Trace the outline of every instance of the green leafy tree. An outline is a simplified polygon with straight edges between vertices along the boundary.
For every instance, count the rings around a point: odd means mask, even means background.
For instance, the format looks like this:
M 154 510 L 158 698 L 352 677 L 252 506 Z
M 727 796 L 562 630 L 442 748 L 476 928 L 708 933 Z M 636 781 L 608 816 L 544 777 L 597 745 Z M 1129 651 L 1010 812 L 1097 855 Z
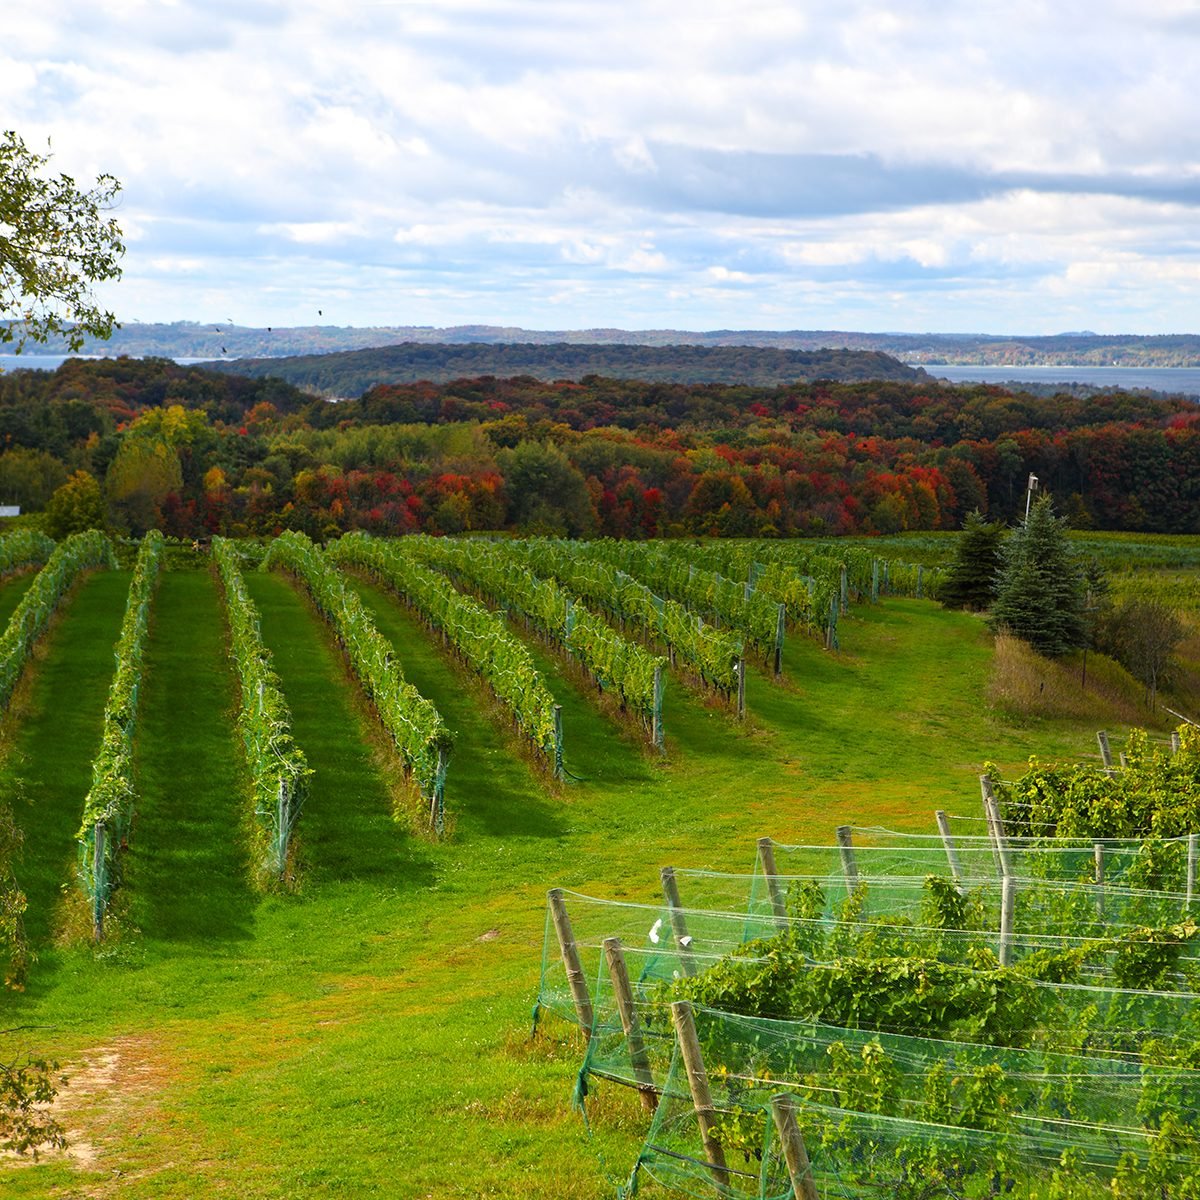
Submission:
M 990 606 L 996 594 L 996 577 L 1000 562 L 1000 549 L 1004 534 L 1003 526 L 1000 522 L 987 523 L 977 509 L 968 515 L 961 536 L 956 543 L 955 556 L 948 568 L 941 584 L 940 599 L 944 607 L 950 608 L 982 610 Z
M 53 492 L 67 480 L 68 471 L 60 460 L 46 451 L 17 447 L 0 454 L 0 502 L 20 505 L 24 511 L 37 511 L 43 509 Z
M 996 595 L 989 622 L 994 629 L 1005 629 L 1030 644 L 1036 651 L 1052 658 L 1085 645 L 1087 632 L 1084 618 L 1085 598 L 1084 574 L 1067 537 L 1065 520 L 1055 517 L 1049 496 L 1042 496 L 1035 502 L 1025 523 L 1015 529 L 1001 546 Z
M 1148 705 L 1154 706 L 1159 685 L 1171 665 L 1174 653 L 1186 635 L 1186 629 L 1175 610 L 1161 601 L 1151 597 L 1129 597 L 1106 612 L 1097 629 L 1097 641 L 1101 650 L 1115 659 L 1146 687 Z
M 55 334 L 63 334 L 71 351 L 81 350 L 87 335 L 106 339 L 111 333 L 116 319 L 98 306 L 90 289 L 95 283 L 120 278 L 119 259 L 125 250 L 117 221 L 105 215 L 113 207 L 121 187 L 114 177 L 102 174 L 90 190 L 81 190 L 70 176 L 46 174 L 50 156 L 32 152 L 14 131 L 0 133 L 0 319 L 0 342 L 16 342 L 18 351 L 28 339 L 43 343 Z
M 559 448 L 551 443 L 523 441 L 513 449 L 500 454 L 499 461 L 510 503 L 510 521 L 519 528 L 530 532 L 581 537 L 595 533 L 596 516 L 584 477 Z
M 116 525 L 128 527 L 136 536 L 158 525 L 162 503 L 168 495 L 181 493 L 183 485 L 183 473 L 178 453 L 166 435 L 136 431 L 125 436 L 106 476 L 106 486 L 111 514 Z
M 106 523 L 104 501 L 98 481 L 86 471 L 76 471 L 51 497 L 46 507 L 46 528 L 50 536 L 59 540 L 73 533 L 94 529 L 104 530 Z

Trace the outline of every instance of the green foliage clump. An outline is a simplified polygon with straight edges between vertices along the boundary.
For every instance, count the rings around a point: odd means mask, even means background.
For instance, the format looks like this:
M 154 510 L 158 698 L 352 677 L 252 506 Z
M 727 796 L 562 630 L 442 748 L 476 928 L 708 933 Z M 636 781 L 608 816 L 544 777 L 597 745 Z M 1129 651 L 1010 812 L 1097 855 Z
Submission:
M 993 628 L 1007 630 L 1047 657 L 1058 657 L 1086 643 L 1086 629 L 1084 621 L 1085 590 L 1082 570 L 1066 534 L 1066 521 L 1055 517 L 1049 496 L 1042 496 L 1033 504 L 1026 522 L 1011 533 L 1000 549 L 1001 560 L 990 621 Z
M 48 534 L 55 539 L 61 539 L 75 533 L 91 530 L 104 530 L 106 526 L 106 510 L 100 486 L 94 476 L 84 470 L 78 470 L 54 492 L 46 506 L 46 525 Z
M 999 522 L 986 522 L 979 511 L 975 510 L 968 515 L 961 534 L 955 545 L 954 557 L 942 575 L 939 591 L 939 601 L 947 608 L 982 610 L 989 608 L 996 596 L 998 571 L 1000 566 L 1000 550 L 1004 535 L 1004 526 Z

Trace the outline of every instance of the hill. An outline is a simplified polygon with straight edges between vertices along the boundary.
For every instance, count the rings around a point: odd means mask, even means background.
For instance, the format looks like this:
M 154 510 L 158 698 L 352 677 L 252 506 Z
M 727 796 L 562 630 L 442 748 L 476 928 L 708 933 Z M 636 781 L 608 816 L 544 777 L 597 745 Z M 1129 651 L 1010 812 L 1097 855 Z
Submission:
M 809 351 L 740 346 L 649 346 L 622 344 L 585 345 L 566 343 L 536 345 L 527 343 L 423 344 L 412 342 L 397 346 L 285 358 L 246 359 L 211 364 L 216 369 L 253 377 L 270 376 L 327 396 L 359 396 L 373 386 L 427 381 L 441 383 L 463 378 L 487 376 L 579 381 L 591 375 L 659 383 L 721 383 L 766 386 L 820 379 L 843 381 L 873 380 L 918 381 L 925 374 L 879 352 L 820 349 Z

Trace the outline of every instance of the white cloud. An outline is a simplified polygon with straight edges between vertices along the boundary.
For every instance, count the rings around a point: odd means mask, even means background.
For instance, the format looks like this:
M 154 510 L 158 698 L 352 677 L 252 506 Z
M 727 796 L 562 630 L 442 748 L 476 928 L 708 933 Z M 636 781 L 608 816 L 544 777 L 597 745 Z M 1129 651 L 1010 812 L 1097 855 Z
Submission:
M 127 274 L 107 302 L 150 319 L 204 318 L 237 303 L 239 319 L 274 325 L 309 316 L 317 296 L 345 296 L 340 323 L 498 321 L 529 324 L 675 324 L 689 327 L 745 324 L 749 298 L 771 324 L 891 328 L 1058 328 L 1064 304 L 1132 320 L 1144 331 L 1200 326 L 1200 237 L 1193 232 L 1200 199 L 1200 130 L 1194 122 L 1194 80 L 1200 73 L 1200 21 L 1186 0 L 1110 0 L 1052 5 L 1036 0 L 950 5 L 938 0 L 889 5 L 867 0 L 696 0 L 686 7 L 673 0 L 451 0 L 345 5 L 334 0 L 66 0 L 55 8 L 15 5 L 0 52 L 0 105 L 32 147 L 52 136 L 56 166 L 82 180 L 108 170 L 122 178 Z M 170 288 L 171 263 L 189 273 L 188 287 Z

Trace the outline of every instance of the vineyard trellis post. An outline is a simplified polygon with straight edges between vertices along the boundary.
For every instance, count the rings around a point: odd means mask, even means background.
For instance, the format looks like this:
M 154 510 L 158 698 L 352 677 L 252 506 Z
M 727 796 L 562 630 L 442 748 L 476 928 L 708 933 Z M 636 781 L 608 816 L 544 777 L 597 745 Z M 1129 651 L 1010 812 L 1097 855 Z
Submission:
M 701 1049 L 696 1032 L 691 1004 L 686 1001 L 674 1001 L 671 1006 L 672 1016 L 683 1061 L 709 1169 L 719 1189 L 724 1189 L 728 1183 L 729 1173 L 722 1146 L 717 1135 L 717 1119 Z
M 786 901 L 779 882 L 777 866 L 773 850 L 773 843 L 771 837 L 761 837 L 757 843 L 758 856 L 767 886 L 777 926 L 785 931 L 788 927 L 788 917 Z
M 622 946 L 619 938 L 611 937 L 603 940 L 603 947 L 622 1025 L 642 1105 L 651 1114 L 657 1110 L 657 1092 L 642 1035 Z
M 1104 769 L 1110 770 L 1113 765 L 1111 750 L 1108 737 L 1106 731 L 1098 731 L 1096 736 Z
M 655 664 L 653 681 L 652 718 L 652 742 L 655 748 L 661 752 L 665 750 L 665 739 L 662 714 L 663 694 L 663 675 L 661 662 Z
M 777 680 L 782 675 L 782 659 L 786 620 L 786 606 L 782 602 L 778 606 L 774 650 L 774 676 Z
M 790 1094 L 784 1093 L 771 1098 L 772 1115 L 783 1151 L 795 1200 L 820 1200 L 803 1136 L 798 1124 L 794 1099 Z
M 1194 900 L 1196 888 L 1198 844 L 1200 840 L 1200 835 L 1193 833 L 1188 835 L 1187 850 L 1186 891 L 1186 907 L 1190 910 Z
M 594 1018 L 591 999 L 573 931 L 561 889 L 556 888 L 549 890 L 548 897 L 561 955 L 581 1028 L 587 1041 L 591 1040 Z
M 962 893 L 962 871 L 953 839 L 951 835 L 948 816 L 944 810 L 936 810 L 935 817 L 944 845 L 948 862 L 956 888 Z
M 1093 847 L 1094 867 L 1094 879 L 1096 887 L 1096 909 L 1098 917 L 1103 917 L 1104 907 L 1105 848 L 1102 842 L 1096 842 Z
M 738 658 L 736 669 L 737 675 L 737 716 L 739 720 L 744 719 L 746 714 L 745 695 L 745 681 L 746 665 L 745 656 Z
M 93 826 L 93 893 L 92 898 L 93 938 L 96 943 L 103 941 L 106 900 L 105 872 L 106 834 L 104 821 L 97 821 Z
M 852 831 L 850 826 L 843 825 L 836 828 L 836 836 L 839 847 L 842 866 L 848 892 L 853 893 L 858 884 L 858 875 L 852 840 Z
M 680 963 L 686 976 L 696 975 L 696 966 L 691 951 L 692 938 L 689 933 L 679 894 L 673 867 L 668 866 L 661 868 L 660 877 L 663 894 L 668 906 L 673 935 L 680 949 Z
M 1013 939 L 1013 925 L 1015 904 L 1016 880 L 1012 875 L 1006 874 L 1002 879 L 999 961 L 1001 967 L 1011 966 Z

